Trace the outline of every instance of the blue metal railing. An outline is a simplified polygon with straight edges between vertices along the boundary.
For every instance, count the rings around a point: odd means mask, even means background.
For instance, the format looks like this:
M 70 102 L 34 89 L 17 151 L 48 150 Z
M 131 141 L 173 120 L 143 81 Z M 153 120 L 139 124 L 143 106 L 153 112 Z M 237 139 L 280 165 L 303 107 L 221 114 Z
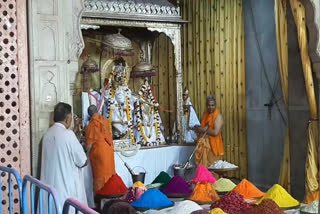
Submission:
M 65 202 L 63 208 L 63 214 L 68 214 L 69 212 L 69 208 L 72 207 L 75 209 L 75 214 L 78 214 L 79 212 L 79 211 L 84 214 L 99 214 L 99 213 L 93 210 L 87 206 L 72 198 L 68 198 Z
M 23 205 L 22 203 L 23 214 L 28 214 L 28 183 L 30 183 L 30 193 L 31 199 L 30 197 L 31 207 L 31 214 L 35 214 L 35 187 L 39 187 L 39 210 L 38 214 L 43 214 L 43 191 L 47 192 L 48 194 L 48 202 L 47 200 L 48 206 L 47 205 L 48 209 L 48 214 L 52 214 L 52 201 L 54 202 L 55 208 L 55 214 L 62 214 L 61 209 L 60 201 L 57 193 L 55 189 L 52 187 L 32 177 L 32 176 L 27 175 L 23 177 L 22 191 Z
M 18 189 L 19 194 L 19 198 L 20 214 L 22 210 L 22 184 L 20 174 L 14 169 L 2 166 L 0 166 L 0 186 L 2 190 L 2 183 L 1 178 L 4 172 L 8 174 L 8 182 L 9 200 L 9 214 L 13 214 L 13 208 L 12 191 L 12 175 L 15 177 Z M 2 192 L 0 189 L 0 214 L 2 214 Z

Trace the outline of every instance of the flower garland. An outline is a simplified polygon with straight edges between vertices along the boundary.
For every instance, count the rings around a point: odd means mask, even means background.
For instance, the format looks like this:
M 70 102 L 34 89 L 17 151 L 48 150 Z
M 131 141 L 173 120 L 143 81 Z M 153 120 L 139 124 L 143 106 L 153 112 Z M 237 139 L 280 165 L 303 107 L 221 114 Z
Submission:
M 149 102 L 154 105 L 152 107 L 153 121 L 155 122 L 151 125 L 155 127 L 156 137 L 156 143 L 158 146 L 161 142 L 160 133 L 159 125 L 160 127 L 160 118 L 158 110 L 154 107 L 155 106 L 158 106 L 158 104 L 153 97 L 151 89 L 147 82 L 143 85 L 142 85 L 139 91 L 139 95 L 142 96 L 147 92 L 148 94 L 146 98 L 148 102 Z M 149 142 L 149 139 L 153 136 L 146 136 L 142 122 L 143 118 L 142 117 L 141 110 L 143 110 L 143 105 L 138 102 L 136 113 L 137 122 L 139 129 L 141 135 L 140 140 L 144 146 L 151 145 L 149 144 L 154 143 L 154 142 Z

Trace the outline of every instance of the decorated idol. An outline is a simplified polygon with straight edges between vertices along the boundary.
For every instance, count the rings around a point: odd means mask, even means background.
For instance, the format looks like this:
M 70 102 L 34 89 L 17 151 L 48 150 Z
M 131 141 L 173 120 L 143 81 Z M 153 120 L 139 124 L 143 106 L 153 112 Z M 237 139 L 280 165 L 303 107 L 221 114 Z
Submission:
M 114 140 L 122 140 L 131 141 L 131 144 L 135 144 L 135 141 L 133 133 L 133 123 L 132 125 L 133 117 L 133 107 L 134 99 L 131 95 L 131 91 L 127 85 L 128 77 L 125 60 L 121 57 L 114 60 L 114 65 L 110 74 L 108 80 L 105 93 L 105 103 L 103 113 L 105 117 L 111 119 L 112 134 Z
M 137 128 L 135 135 L 136 141 L 140 143 L 145 146 L 156 146 L 165 143 L 165 140 L 161 130 L 162 123 L 158 109 L 159 103 L 155 99 L 152 93 L 152 91 L 147 78 L 144 78 L 144 84 L 140 87 L 139 94 L 139 98 L 136 103 L 135 113 L 136 123 Z

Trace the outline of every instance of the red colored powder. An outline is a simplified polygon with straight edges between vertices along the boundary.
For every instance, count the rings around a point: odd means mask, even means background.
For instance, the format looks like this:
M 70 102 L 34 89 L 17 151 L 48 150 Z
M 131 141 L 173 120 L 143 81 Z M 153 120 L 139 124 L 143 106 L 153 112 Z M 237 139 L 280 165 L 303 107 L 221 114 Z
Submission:
M 172 193 L 181 194 L 191 194 L 192 190 L 190 189 L 189 185 L 183 178 L 179 176 L 176 176 L 171 179 L 171 180 L 167 185 L 162 191 L 163 193 L 168 194 L 174 194 Z
M 121 178 L 121 177 L 116 174 L 111 177 L 101 190 L 97 191 L 96 194 L 101 195 L 120 195 L 125 194 L 128 190 Z
M 283 210 L 272 200 L 270 199 L 264 199 L 258 206 L 252 207 L 254 208 L 248 211 L 247 210 L 247 214 L 285 214 Z
M 220 208 L 221 209 L 225 212 L 230 213 L 234 213 L 245 212 L 251 209 L 252 207 L 249 203 L 245 202 L 244 197 L 239 194 L 236 192 L 232 191 L 232 192 L 227 193 L 223 198 L 213 203 L 210 208 L 212 209 L 216 208 Z

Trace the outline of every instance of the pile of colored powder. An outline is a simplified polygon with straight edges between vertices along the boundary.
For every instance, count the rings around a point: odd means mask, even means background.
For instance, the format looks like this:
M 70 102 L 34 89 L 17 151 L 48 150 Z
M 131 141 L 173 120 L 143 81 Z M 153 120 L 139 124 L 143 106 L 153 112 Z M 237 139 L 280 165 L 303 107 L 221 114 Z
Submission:
M 279 207 L 284 208 L 294 207 L 299 205 L 300 203 L 295 199 L 281 186 L 277 184 L 275 184 L 272 188 L 268 190 L 264 197 L 260 199 L 260 200 L 256 203 L 259 204 L 265 199 L 271 199 L 275 202 L 276 202 Z
M 137 200 L 143 195 L 146 190 L 147 192 L 146 188 L 142 187 L 138 187 L 134 188 L 135 187 L 130 187 L 128 191 L 124 196 L 123 198 L 122 196 L 122 199 L 130 203 L 131 203 Z
M 197 169 L 196 170 L 196 174 L 194 178 L 190 181 L 190 183 L 207 182 L 209 182 L 213 184 L 217 181 L 216 180 L 207 168 L 206 169 L 203 165 L 199 165 Z
M 189 185 L 183 178 L 179 176 L 176 176 L 171 179 L 171 180 L 167 185 L 162 191 L 163 193 L 168 194 L 176 193 L 179 194 L 190 194 L 192 191 L 189 186 Z
M 273 200 L 269 199 L 264 199 L 259 205 L 254 207 L 250 210 L 245 213 L 247 214 L 284 214 L 284 212 Z
M 194 202 L 189 200 L 184 200 L 186 201 L 177 202 L 173 208 L 170 211 L 166 212 L 168 214 L 191 213 L 198 210 L 202 210 L 202 207 L 198 205 L 198 204 Z
M 167 208 L 159 210 L 149 210 L 143 213 L 148 214 L 189 214 L 193 212 L 198 210 L 202 210 L 202 207 L 200 206 L 196 203 L 192 201 L 188 200 L 183 200 L 185 201 L 180 201 L 176 202 L 174 206 L 172 207 Z
M 265 193 L 261 191 L 253 184 L 246 179 L 244 179 L 232 190 L 238 193 L 243 196 L 243 197 L 247 199 L 252 198 L 259 198 L 264 196 L 265 194 Z
M 220 199 L 217 193 L 214 188 L 213 184 L 209 183 L 197 183 L 190 197 L 189 198 L 190 200 L 202 202 L 214 202 Z
M 145 186 L 142 182 L 138 181 L 133 184 L 132 188 L 136 188 L 140 187 L 141 188 L 145 188 Z
M 234 213 L 245 212 L 251 209 L 252 207 L 249 203 L 245 202 L 244 197 L 239 194 L 236 192 L 232 191 L 228 193 L 223 197 L 223 198 L 213 203 L 210 208 L 212 209 L 216 208 L 220 208 L 221 209 L 225 212 L 230 213 Z
M 218 208 L 216 208 L 212 210 L 211 209 L 210 214 L 228 214 L 226 213 L 222 210 L 223 209 Z
M 98 193 L 104 195 L 120 195 L 125 194 L 128 190 L 128 189 L 125 185 L 121 178 L 121 177 L 116 174 L 110 178 L 104 186 Z
M 133 207 L 142 208 L 150 208 L 148 209 L 156 208 L 160 208 L 170 206 L 174 205 L 173 204 L 173 202 L 168 199 L 169 198 L 157 189 L 150 189 L 144 193 L 139 199 L 131 204 Z
M 158 183 L 162 183 L 161 189 L 162 188 L 163 188 L 170 182 L 171 178 L 166 172 L 162 171 L 154 180 L 152 183 L 153 184 Z
M 127 202 L 132 203 L 134 201 L 136 201 L 135 192 L 133 188 L 134 187 L 130 187 L 128 191 L 128 192 L 121 198 Z
M 225 178 L 221 178 L 215 182 L 214 185 L 215 188 L 217 192 L 228 192 L 232 190 L 236 187 L 236 183 L 235 185 L 230 179 Z
M 319 201 L 317 200 L 315 201 L 314 201 L 310 204 L 307 206 L 300 208 L 300 212 L 301 211 L 308 213 L 318 213 Z

